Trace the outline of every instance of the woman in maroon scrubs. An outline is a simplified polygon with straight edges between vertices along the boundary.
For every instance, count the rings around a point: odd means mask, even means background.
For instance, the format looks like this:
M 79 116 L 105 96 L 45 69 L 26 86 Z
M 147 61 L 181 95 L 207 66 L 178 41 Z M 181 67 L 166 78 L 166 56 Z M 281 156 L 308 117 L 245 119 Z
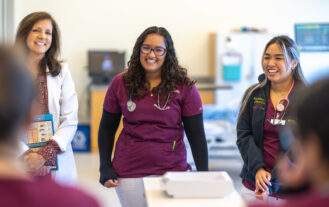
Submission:
M 139 207 L 146 206 L 142 181 L 143 177 L 163 174 L 169 171 L 184 171 L 191 170 L 191 166 L 186 161 L 186 150 L 183 139 L 185 131 L 191 147 L 197 171 L 208 171 L 208 163 L 207 146 L 204 131 L 202 114 L 203 110 L 200 96 L 192 80 L 187 77 L 187 71 L 178 64 L 172 39 L 168 31 L 162 27 L 149 27 L 138 37 L 129 62 L 127 71 L 116 76 L 112 81 L 109 87 L 104 101 L 102 118 L 99 130 L 100 174 L 100 182 L 106 187 L 115 187 L 121 203 L 122 207 Z M 123 128 L 117 141 L 113 161 L 111 157 L 114 140 L 114 136 L 120 121 L 121 115 L 123 115 Z

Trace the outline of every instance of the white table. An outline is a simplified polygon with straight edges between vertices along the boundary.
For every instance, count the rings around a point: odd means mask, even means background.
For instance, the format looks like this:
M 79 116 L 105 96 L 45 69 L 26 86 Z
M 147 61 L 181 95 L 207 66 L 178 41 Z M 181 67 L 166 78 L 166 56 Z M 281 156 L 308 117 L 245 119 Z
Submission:
M 211 198 L 213 199 L 205 198 L 175 198 L 169 197 L 161 187 L 161 182 L 160 184 L 161 177 L 148 177 L 143 179 L 143 181 L 145 190 L 145 194 L 147 202 L 148 207 L 206 207 L 241 207 L 246 206 L 243 200 L 239 194 L 235 191 L 230 195 L 224 198 Z

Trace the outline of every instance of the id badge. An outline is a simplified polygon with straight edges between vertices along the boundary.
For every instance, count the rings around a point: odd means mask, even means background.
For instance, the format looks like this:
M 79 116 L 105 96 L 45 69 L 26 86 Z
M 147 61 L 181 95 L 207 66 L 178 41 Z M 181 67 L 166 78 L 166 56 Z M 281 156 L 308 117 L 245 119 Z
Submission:
M 271 119 L 270 122 L 272 125 L 280 125 L 284 126 L 286 122 L 286 120 L 276 119 Z

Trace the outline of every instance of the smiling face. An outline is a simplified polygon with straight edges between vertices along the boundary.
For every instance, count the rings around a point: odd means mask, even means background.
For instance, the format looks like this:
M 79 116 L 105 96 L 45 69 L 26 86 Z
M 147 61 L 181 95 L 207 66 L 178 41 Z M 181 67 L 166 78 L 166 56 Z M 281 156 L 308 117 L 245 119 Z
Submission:
M 288 58 L 288 63 L 287 63 L 283 52 L 280 46 L 276 43 L 269 45 L 264 54 L 262 64 L 264 72 L 268 79 L 272 82 L 277 82 L 277 83 L 286 81 L 287 80 L 292 77 L 291 73 L 295 66 L 295 61 L 290 60 L 290 58 Z
M 52 41 L 52 33 L 53 27 L 51 21 L 52 20 L 46 19 L 38 21 L 34 24 L 32 28 L 27 37 L 26 42 L 28 49 L 29 47 L 30 53 L 31 53 L 35 54 L 33 55 L 43 55 L 47 52 L 51 45 Z
M 140 60 L 141 64 L 146 72 L 146 73 L 153 74 L 158 73 L 160 76 L 161 72 L 161 67 L 163 66 L 165 58 L 166 58 L 166 51 L 162 56 L 159 51 L 162 49 L 166 49 L 165 41 L 164 37 L 158 34 L 150 34 L 148 35 L 147 35 L 142 45 L 142 47 L 146 47 L 146 49 L 153 49 L 147 53 L 143 52 L 141 47 L 140 58 Z

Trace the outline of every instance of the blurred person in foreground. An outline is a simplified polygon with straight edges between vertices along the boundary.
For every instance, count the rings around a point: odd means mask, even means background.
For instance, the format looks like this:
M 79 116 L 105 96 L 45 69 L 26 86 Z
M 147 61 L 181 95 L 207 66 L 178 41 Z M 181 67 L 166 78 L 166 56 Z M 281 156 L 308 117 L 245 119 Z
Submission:
M 288 156 L 283 156 L 278 162 L 278 170 L 280 181 L 286 186 L 292 188 L 299 188 L 305 184 L 309 184 L 309 190 L 287 198 L 285 202 L 279 205 L 272 205 L 270 206 L 291 207 L 304 207 L 308 206 L 325 207 L 329 206 L 329 115 L 329 77 L 313 84 L 296 95 L 295 100 L 294 110 L 293 114 L 297 122 L 290 125 L 290 131 L 293 136 L 292 149 L 294 165 L 292 165 Z M 254 206 L 269 206 L 264 204 L 260 205 L 251 205 Z
M 52 207 L 67 206 L 87 206 L 89 207 L 98 206 L 97 202 L 88 195 L 76 189 L 68 187 L 64 187 L 45 177 L 41 177 L 35 178 L 26 173 L 26 167 L 22 160 L 18 159 L 19 147 L 19 141 L 30 122 L 32 115 L 32 104 L 35 94 L 35 90 L 32 78 L 27 68 L 21 64 L 17 57 L 11 49 L 0 46 L 0 138 L 0 194 L 1 206 L 19 207 L 23 206 L 27 207 L 44 206 Z

